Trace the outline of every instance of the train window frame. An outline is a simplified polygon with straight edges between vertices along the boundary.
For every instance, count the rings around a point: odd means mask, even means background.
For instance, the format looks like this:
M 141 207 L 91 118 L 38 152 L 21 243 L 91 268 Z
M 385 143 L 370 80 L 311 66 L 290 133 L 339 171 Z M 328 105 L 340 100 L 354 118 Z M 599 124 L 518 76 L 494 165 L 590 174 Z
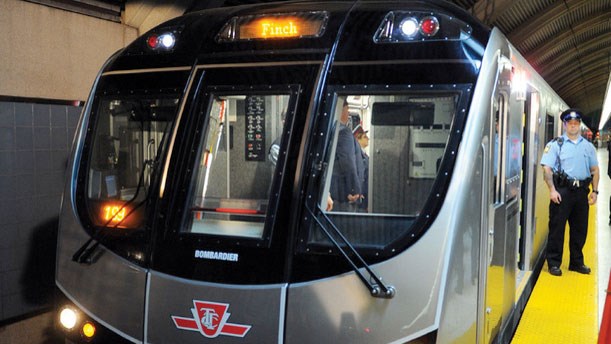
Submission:
M 494 136 L 493 167 L 494 171 L 492 180 L 493 196 L 493 204 L 498 205 L 505 203 L 505 197 L 504 199 L 506 180 L 506 160 L 507 118 L 508 114 L 507 111 L 508 105 L 507 94 L 503 92 L 499 92 L 492 100 L 493 112 L 495 115 L 495 128 L 492 128 Z
M 168 122 L 168 126 L 164 129 L 163 146 L 158 146 L 155 162 L 151 161 L 157 165 L 163 159 L 168 147 L 168 139 L 177 118 L 176 113 L 178 111 L 181 95 L 176 89 L 169 93 L 165 91 L 154 93 L 149 90 L 133 90 L 128 96 L 120 92 L 106 92 L 102 95 L 95 95 L 90 118 L 87 124 L 87 129 L 90 134 L 85 137 L 82 149 L 82 156 L 87 156 L 87 159 L 81 159 L 80 163 L 76 196 L 77 201 L 87 201 L 94 198 L 91 195 L 91 173 L 87 172 L 92 168 L 92 160 L 95 155 L 93 151 L 97 147 L 98 141 L 98 135 L 92 133 L 97 133 L 100 128 L 100 106 L 105 103 L 109 104 L 118 100 L 117 98 L 124 100 L 161 99 L 175 100 L 174 115 L 172 119 L 164 119 L 163 122 Z M 92 219 L 100 214 L 95 215 L 89 205 L 78 206 L 81 219 L 88 218 L 89 225 L 85 227 L 90 229 L 97 228 L 126 228 L 134 230 L 142 229 L 146 220 L 142 221 L 142 225 L 135 227 L 119 226 L 110 221 L 102 225 L 103 221 L 95 221 Z M 149 188 L 146 198 L 148 199 L 154 195 L 155 182 L 151 179 L 148 183 Z M 117 192 L 112 193 L 109 191 L 107 196 L 117 195 Z M 121 201 L 128 201 L 123 196 L 119 196 Z M 158 171 L 155 178 L 158 178 L 162 174 Z
M 545 113 L 545 132 L 544 134 L 545 136 L 543 144 L 546 144 L 552 140 L 556 137 L 557 137 L 556 133 L 557 131 L 556 129 L 555 116 L 549 113 Z
M 147 260 L 148 241 L 151 234 L 152 216 L 147 216 L 153 211 L 161 174 L 161 163 L 166 157 L 169 147 L 169 138 L 178 118 L 178 113 L 183 95 L 179 88 L 163 88 L 153 89 L 142 87 L 136 87 L 132 84 L 127 86 L 128 90 L 122 89 L 105 89 L 93 95 L 91 109 L 86 120 L 81 127 L 87 132 L 78 151 L 79 161 L 73 197 L 77 214 L 84 230 L 98 241 L 117 254 L 135 263 L 144 266 Z M 93 152 L 97 145 L 102 108 L 104 104 L 110 106 L 111 101 L 124 100 L 144 100 L 162 99 L 171 100 L 175 103 L 171 112 L 164 112 L 163 116 L 171 116 L 163 120 L 168 123 L 162 132 L 162 137 L 155 150 L 154 159 L 145 162 L 155 172 L 149 175 L 148 188 L 143 200 L 134 201 L 135 206 L 131 208 L 131 199 L 119 199 L 114 207 L 105 211 L 112 216 L 106 223 L 99 219 L 102 208 L 96 208 L 91 202 L 105 204 L 110 201 L 98 200 L 91 200 L 91 171 Z M 122 220 L 114 224 L 111 218 L 128 217 L 132 211 L 141 219 L 130 223 Z M 153 112 L 149 116 L 154 117 Z
M 181 216 L 180 225 L 177 231 L 179 236 L 193 237 L 202 240 L 208 238 L 224 245 L 247 247 L 269 247 L 273 235 L 274 215 L 278 208 L 279 195 L 277 191 L 280 186 L 283 175 L 282 171 L 286 163 L 286 151 L 293 124 L 295 111 L 300 99 L 300 95 L 302 88 L 300 84 L 284 84 L 280 85 L 254 86 L 223 86 L 213 85 L 207 86 L 199 97 L 198 111 L 204 118 L 198 126 L 199 137 L 194 141 L 195 159 L 184 203 L 187 207 Z M 205 142 L 209 139 L 211 118 L 210 113 L 213 109 L 214 102 L 221 97 L 248 97 L 250 96 L 286 96 L 286 107 L 280 130 L 280 151 L 275 167 L 272 167 L 267 198 L 268 203 L 261 223 L 260 234 L 256 235 L 241 235 L 229 232 L 219 233 L 202 231 L 198 232 L 192 232 L 192 218 L 191 214 L 197 210 L 192 207 L 194 200 L 199 170 Z M 269 146 L 265 144 L 264 161 L 268 163 L 268 154 Z M 234 131 L 227 128 L 231 136 L 230 141 L 235 136 Z M 230 226 L 235 226 L 235 223 L 230 223 Z M 233 217 L 239 218 L 239 214 Z
M 320 157 L 311 162 L 309 166 L 319 166 L 318 171 L 310 176 L 311 180 L 306 191 L 306 208 L 310 213 L 302 217 L 298 234 L 297 254 L 314 254 L 337 255 L 339 250 L 330 243 L 324 244 L 314 242 L 310 240 L 324 210 L 327 195 L 325 190 L 329 190 L 329 185 L 321 186 L 323 180 L 328 184 L 330 178 L 325 178 L 324 173 L 331 173 L 331 168 L 327 162 L 334 153 L 333 132 L 334 115 L 340 98 L 349 95 L 359 96 L 376 95 L 393 95 L 397 94 L 424 97 L 430 97 L 434 95 L 455 96 L 454 111 L 449 128 L 449 133 L 437 174 L 433 181 L 429 196 L 423 204 L 421 211 L 416 217 L 398 214 L 357 214 L 353 217 L 356 222 L 378 219 L 391 227 L 398 228 L 401 233 L 391 240 L 381 245 L 367 245 L 350 242 L 365 258 L 369 262 L 377 262 L 397 254 L 419 239 L 430 226 L 441 206 L 449 183 L 456 157 L 456 152 L 460 143 L 472 90 L 472 84 L 443 84 L 429 85 L 403 85 L 399 86 L 377 85 L 333 85 L 329 86 L 322 103 L 321 110 L 324 114 L 314 128 L 317 137 L 326 138 L 313 144 L 309 156 Z M 332 220 L 334 215 L 327 212 L 322 217 Z

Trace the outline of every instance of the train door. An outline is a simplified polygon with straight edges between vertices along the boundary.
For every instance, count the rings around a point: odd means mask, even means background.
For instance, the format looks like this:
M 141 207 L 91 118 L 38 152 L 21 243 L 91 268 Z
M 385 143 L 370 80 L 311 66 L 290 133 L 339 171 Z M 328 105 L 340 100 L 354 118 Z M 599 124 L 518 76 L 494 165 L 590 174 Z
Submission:
M 153 343 L 192 343 L 215 337 L 225 343 L 244 342 L 281 342 L 283 337 L 288 277 L 290 229 L 291 207 L 296 169 L 302 147 L 301 134 L 308 118 L 312 90 L 321 72 L 321 64 L 306 63 L 279 67 L 270 64 L 200 67 L 195 77 L 199 82 L 192 92 L 174 139 L 182 145 L 174 147 L 164 192 L 169 213 L 160 215 L 160 229 L 154 247 L 152 269 L 149 275 L 146 314 L 146 341 Z
M 535 91 L 532 87 L 528 87 L 526 91 L 524 102 L 524 126 L 523 135 L 524 139 L 523 160 L 523 178 L 521 194 L 522 200 L 522 205 L 520 223 L 520 233 L 518 245 L 518 255 L 517 266 L 519 275 L 517 280 L 518 284 L 524 279 L 533 266 L 535 257 L 532 256 L 535 227 L 536 222 L 535 213 L 535 201 L 536 179 L 539 139 L 538 131 L 539 123 L 539 93 Z
M 507 166 L 508 142 L 508 123 L 509 89 L 511 77 L 511 70 L 508 65 L 505 58 L 501 57 L 499 61 L 499 67 L 495 89 L 491 102 L 491 159 L 492 163 L 489 169 L 488 204 L 488 215 L 487 244 L 484 250 L 486 262 L 486 271 L 481 275 L 485 276 L 484 292 L 483 342 L 488 343 L 499 333 L 502 322 L 503 308 L 505 289 L 505 255 L 506 240 L 505 235 L 507 214 L 508 210 L 506 197 L 508 185 L 506 181 L 508 170 Z

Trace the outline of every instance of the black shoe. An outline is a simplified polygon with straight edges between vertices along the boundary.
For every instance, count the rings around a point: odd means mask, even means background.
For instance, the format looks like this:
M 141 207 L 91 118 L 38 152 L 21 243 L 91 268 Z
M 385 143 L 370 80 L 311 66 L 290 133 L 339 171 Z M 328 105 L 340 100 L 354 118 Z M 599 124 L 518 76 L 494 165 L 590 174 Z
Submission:
M 569 269 L 570 271 L 574 271 L 583 274 L 590 274 L 591 270 L 589 267 L 583 264 L 582 264 L 578 266 L 573 266 L 569 265 Z
M 549 269 L 549 273 L 554 276 L 561 276 L 562 274 L 562 272 L 560 268 L 556 266 L 550 266 Z

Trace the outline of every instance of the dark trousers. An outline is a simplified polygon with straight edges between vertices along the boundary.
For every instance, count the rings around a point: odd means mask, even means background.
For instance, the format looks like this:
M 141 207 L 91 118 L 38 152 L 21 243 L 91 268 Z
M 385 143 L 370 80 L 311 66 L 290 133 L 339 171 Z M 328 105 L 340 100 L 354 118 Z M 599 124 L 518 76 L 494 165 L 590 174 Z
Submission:
M 570 266 L 579 266 L 585 263 L 582 250 L 586 240 L 587 234 L 589 209 L 588 198 L 589 189 L 584 188 L 580 188 L 573 190 L 567 187 L 561 187 L 556 189 L 560 193 L 562 200 L 560 204 L 550 202 L 549 211 L 549 229 L 547 249 L 547 260 L 549 266 L 561 266 L 566 223 L 569 222 L 569 238 L 570 260 Z

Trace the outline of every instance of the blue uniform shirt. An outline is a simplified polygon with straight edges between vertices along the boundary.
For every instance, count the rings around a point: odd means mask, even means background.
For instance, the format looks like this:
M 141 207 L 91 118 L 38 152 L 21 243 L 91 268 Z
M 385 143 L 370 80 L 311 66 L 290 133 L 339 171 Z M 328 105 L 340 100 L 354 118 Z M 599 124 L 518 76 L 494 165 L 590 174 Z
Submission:
M 590 142 L 579 136 L 577 143 L 570 141 L 565 133 L 563 136 L 562 134 L 563 142 L 561 150 L 556 138 L 546 145 L 541 161 L 541 165 L 545 165 L 551 167 L 554 172 L 558 172 L 559 166 L 558 162 L 560 162 L 562 168 L 571 179 L 575 179 L 582 180 L 591 177 L 590 168 L 598 165 L 595 148 Z M 556 159 L 560 152 L 560 160 Z

